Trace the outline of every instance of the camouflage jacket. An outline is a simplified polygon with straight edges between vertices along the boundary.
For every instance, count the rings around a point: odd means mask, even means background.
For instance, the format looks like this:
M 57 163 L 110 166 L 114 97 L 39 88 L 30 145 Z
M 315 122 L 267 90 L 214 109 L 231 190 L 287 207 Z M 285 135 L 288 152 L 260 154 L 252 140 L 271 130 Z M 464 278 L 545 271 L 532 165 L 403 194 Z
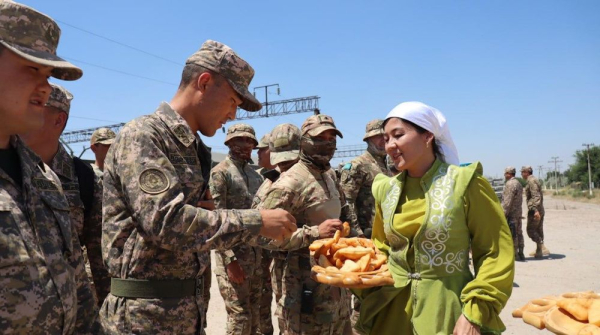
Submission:
M 169 104 L 163 102 L 155 113 L 135 119 L 124 126 L 117 136 L 107 155 L 103 178 L 104 189 L 102 251 L 111 276 L 121 278 L 148 279 L 199 279 L 210 261 L 209 250 L 216 247 L 229 248 L 224 243 L 235 239 L 219 238 L 228 235 L 235 237 L 244 231 L 256 236 L 260 231 L 262 220 L 258 210 L 223 210 L 209 211 L 196 207 L 205 184 L 203 177 L 198 148 L 203 145 L 199 137 L 193 133 L 185 120 L 171 108 Z M 109 294 L 103 305 L 100 316 L 104 329 L 113 333 L 127 333 L 136 328 L 143 333 L 163 333 L 194 334 L 198 331 L 203 303 L 202 295 L 173 299 L 132 299 L 118 298 Z M 186 322 L 181 322 L 183 315 Z
M 523 188 L 519 181 L 516 178 L 512 178 L 506 182 L 504 187 L 502 203 L 502 207 L 506 218 L 513 219 L 517 219 L 521 218 L 522 214 Z
M 91 165 L 96 176 L 102 181 L 103 172 L 95 163 L 91 164 Z
M 537 178 L 531 175 L 527 179 L 527 184 L 525 188 L 525 192 L 527 201 L 528 211 L 533 211 L 537 210 L 540 214 L 544 214 L 543 199 L 543 194 L 540 183 Z
M 295 314 L 300 314 L 303 291 L 305 289 L 312 291 L 312 315 L 323 323 L 335 322 L 336 319 L 349 317 L 348 296 L 343 289 L 319 283 L 311 279 L 311 267 L 309 259 L 308 244 L 319 238 L 318 225 L 327 219 L 335 219 L 339 218 L 344 221 L 353 221 L 349 206 L 345 205 L 345 200 L 338 183 L 333 168 L 322 172 L 300 161 L 287 171 L 281 174 L 278 180 L 272 184 L 266 193 L 265 199 L 258 204 L 257 209 L 268 209 L 281 208 L 290 212 L 296 219 L 299 229 L 293 233 L 291 238 L 283 243 L 278 243 L 279 250 L 289 250 L 283 271 L 283 289 L 284 295 L 279 303 L 281 307 Z
M 211 171 L 209 183 L 211 195 L 217 209 L 250 209 L 252 205 L 252 201 L 264 178 L 256 171 L 249 166 L 247 162 L 242 162 L 232 158 L 228 155 L 225 159 L 214 167 Z M 240 247 L 236 247 L 219 253 L 223 260 L 225 265 L 229 265 L 231 257 L 235 255 L 239 259 L 245 255 L 240 254 Z
M 11 146 L 16 149 L 20 162 L 22 177 L 22 184 L 18 185 L 0 168 L 0 250 L 0 326 L 2 333 L 29 334 L 83 334 L 91 332 L 91 327 L 96 321 L 97 310 L 84 266 L 81 248 L 74 228 L 69 217 L 69 208 L 57 176 L 17 137 L 11 137 Z
M 367 151 L 342 168 L 340 179 L 341 188 L 347 201 L 357 215 L 359 224 L 363 231 L 368 228 L 372 228 L 373 221 L 375 214 L 375 204 L 371 189 L 373 181 L 376 175 L 380 173 L 390 176 L 384 157 L 379 159 Z
M 87 218 L 84 217 L 85 208 L 80 193 L 80 187 L 76 173 L 72 157 L 67 153 L 61 143 L 57 153 L 50 163 L 51 169 L 58 175 L 63 189 L 69 205 L 71 221 L 75 227 L 81 245 L 86 247 L 88 258 L 96 292 L 97 299 L 102 302 L 110 290 L 110 279 L 103 263 L 101 247 L 102 221 L 102 186 L 100 180 L 96 177 L 94 182 L 93 199 L 93 205 Z

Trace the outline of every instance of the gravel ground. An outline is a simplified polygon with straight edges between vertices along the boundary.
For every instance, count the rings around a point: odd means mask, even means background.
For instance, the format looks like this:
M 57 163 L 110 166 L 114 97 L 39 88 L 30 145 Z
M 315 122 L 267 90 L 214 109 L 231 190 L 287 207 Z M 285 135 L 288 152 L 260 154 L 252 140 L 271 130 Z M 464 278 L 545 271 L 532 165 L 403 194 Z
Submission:
M 516 272 L 513 293 L 501 315 L 508 330 L 503 334 L 523 335 L 528 334 L 549 334 L 548 330 L 540 331 L 524 323 L 519 319 L 512 318 L 511 312 L 534 298 L 538 298 L 548 295 L 555 295 L 567 292 L 593 290 L 600 293 L 600 244 L 598 240 L 600 236 L 600 205 L 596 204 L 575 202 L 561 199 L 553 199 L 550 195 L 545 195 L 545 243 L 551 252 L 550 256 L 538 261 L 529 256 L 526 262 L 516 262 Z M 226 315 L 223 300 L 218 290 L 216 279 L 213 273 L 213 284 L 211 288 L 211 299 L 208 312 L 208 322 L 207 335 L 225 335 Z M 526 236 L 525 221 L 523 227 L 525 238 L 525 250 L 526 256 L 535 249 L 535 244 Z M 271 310 L 275 310 L 275 304 Z

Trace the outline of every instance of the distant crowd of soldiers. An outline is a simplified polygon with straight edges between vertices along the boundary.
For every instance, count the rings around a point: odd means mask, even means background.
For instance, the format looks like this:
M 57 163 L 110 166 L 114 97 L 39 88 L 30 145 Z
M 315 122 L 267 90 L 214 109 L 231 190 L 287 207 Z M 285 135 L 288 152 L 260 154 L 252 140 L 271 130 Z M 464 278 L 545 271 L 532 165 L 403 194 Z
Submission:
M 230 149 L 227 158 L 211 169 L 211 154 L 197 133 L 210 137 L 227 122 L 234 119 L 238 107 L 253 112 L 263 107 L 248 90 L 255 70 L 228 46 L 209 39 L 186 61 L 179 88 L 170 102 L 162 102 L 154 113 L 137 118 L 124 126 L 118 135 L 106 128 L 97 129 L 89 142 L 97 160 L 91 165 L 69 154 L 59 139 L 69 119 L 72 94 L 62 86 L 48 83 L 49 76 L 64 80 L 78 80 L 84 71 L 55 55 L 61 30 L 51 18 L 27 6 L 12 1 L 0 0 L 0 149 L 0 311 L 1 333 L 54 334 L 204 334 L 211 276 L 210 250 L 216 250 L 215 274 L 228 314 L 226 334 L 272 334 L 271 303 L 275 294 L 279 329 L 283 334 L 351 334 L 351 314 L 357 319 L 359 303 L 355 300 L 353 313 L 350 291 L 312 281 L 308 247 L 314 240 L 333 236 L 345 220 L 350 223 L 353 236 L 369 237 L 375 210 L 370 186 L 378 173 L 391 174 L 387 166 L 381 120 L 368 122 L 364 140 L 369 145 L 365 153 L 337 171 L 330 166 L 341 133 L 329 115 L 312 115 L 299 128 L 292 124 L 280 124 L 258 141 L 253 127 L 238 123 L 228 128 L 225 144 Z M 249 164 L 253 149 L 258 149 L 260 170 L 256 172 Z
M 542 259 L 550 254 L 544 243 L 544 238 L 543 225 L 545 213 L 543 203 L 543 193 L 539 180 L 533 176 L 533 170 L 531 166 L 523 166 L 521 169 L 521 176 L 526 182 L 525 189 L 515 177 L 517 170 L 513 167 L 509 166 L 504 170 L 505 184 L 503 193 L 502 204 L 503 210 L 511 231 L 515 249 L 515 259 L 518 261 L 525 261 L 524 248 L 524 240 L 522 230 L 522 212 L 523 190 L 525 190 L 527 204 L 527 224 L 526 228 L 528 236 L 536 243 L 536 250 L 528 254 L 536 259 Z

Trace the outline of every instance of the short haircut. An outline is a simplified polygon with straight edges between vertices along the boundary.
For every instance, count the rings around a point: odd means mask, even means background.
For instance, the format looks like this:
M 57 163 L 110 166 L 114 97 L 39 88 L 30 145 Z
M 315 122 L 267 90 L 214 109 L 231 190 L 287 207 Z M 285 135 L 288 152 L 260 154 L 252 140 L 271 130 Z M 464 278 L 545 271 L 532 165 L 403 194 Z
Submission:
M 217 86 L 220 82 L 220 76 L 216 72 L 209 69 L 203 66 L 194 63 L 186 64 L 183 70 L 181 79 L 178 90 L 181 90 L 188 86 L 192 82 L 196 80 L 201 74 L 206 72 L 212 75 L 217 83 Z

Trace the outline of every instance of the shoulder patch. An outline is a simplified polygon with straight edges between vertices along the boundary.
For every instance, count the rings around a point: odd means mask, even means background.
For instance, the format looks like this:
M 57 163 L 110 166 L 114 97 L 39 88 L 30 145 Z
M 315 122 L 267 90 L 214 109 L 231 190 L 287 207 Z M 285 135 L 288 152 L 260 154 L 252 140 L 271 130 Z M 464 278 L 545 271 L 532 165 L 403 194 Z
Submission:
M 139 179 L 139 184 L 141 189 L 145 192 L 149 194 L 157 194 L 161 193 L 165 191 L 169 188 L 170 184 L 169 180 L 166 175 L 163 171 L 157 168 L 147 168 L 140 174 Z
M 345 170 L 350 170 L 352 166 L 352 163 L 348 163 L 344 165 L 342 169 Z

